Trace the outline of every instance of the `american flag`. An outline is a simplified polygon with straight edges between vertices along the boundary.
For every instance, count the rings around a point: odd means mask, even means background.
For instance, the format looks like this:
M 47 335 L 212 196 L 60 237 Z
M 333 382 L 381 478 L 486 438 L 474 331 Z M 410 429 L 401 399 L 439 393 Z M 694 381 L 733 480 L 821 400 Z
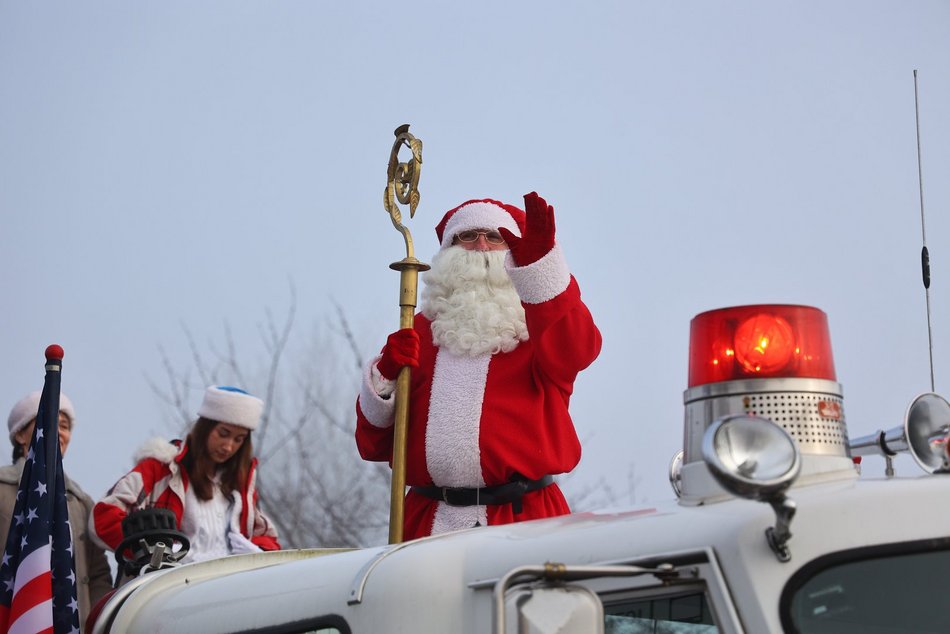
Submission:
M 46 378 L 34 432 L 26 458 L 0 569 L 0 632 L 12 634 L 41 633 L 64 634 L 80 632 L 75 570 L 67 508 L 65 481 L 58 439 L 59 392 L 62 349 L 51 345 L 47 352 Z

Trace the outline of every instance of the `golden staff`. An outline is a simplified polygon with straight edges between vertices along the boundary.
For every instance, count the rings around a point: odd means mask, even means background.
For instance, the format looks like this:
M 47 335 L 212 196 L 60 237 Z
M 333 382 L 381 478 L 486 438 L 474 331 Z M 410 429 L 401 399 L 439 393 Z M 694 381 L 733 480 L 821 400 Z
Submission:
M 406 256 L 403 260 L 390 264 L 390 268 L 400 272 L 400 329 L 413 328 L 417 294 L 418 272 L 428 270 L 429 265 L 415 259 L 412 237 L 408 228 L 402 224 L 402 215 L 397 204 L 409 205 L 410 218 L 414 217 L 420 198 L 418 187 L 422 161 L 422 142 L 409 133 L 409 123 L 395 129 L 396 140 L 391 151 L 387 174 L 387 183 L 384 194 L 384 207 L 390 216 L 394 226 L 404 237 L 406 248 Z M 395 394 L 395 417 L 392 462 L 392 476 L 389 543 L 400 543 L 403 538 L 404 508 L 406 469 L 406 455 L 411 369 L 403 366 L 397 378 Z M 408 146 L 413 154 L 407 162 L 399 162 L 398 153 L 403 146 Z

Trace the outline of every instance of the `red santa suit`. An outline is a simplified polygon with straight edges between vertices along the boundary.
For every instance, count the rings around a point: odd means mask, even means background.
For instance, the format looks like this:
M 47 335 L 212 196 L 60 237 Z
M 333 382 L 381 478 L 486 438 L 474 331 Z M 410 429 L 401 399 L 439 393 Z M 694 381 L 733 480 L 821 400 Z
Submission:
M 576 375 L 598 356 L 602 340 L 558 245 L 545 256 L 528 266 L 517 267 L 509 254 L 505 266 L 524 308 L 528 338 L 506 353 L 459 354 L 434 344 L 430 318 L 417 313 L 414 326 L 421 339 L 419 367 L 412 370 L 407 450 L 406 484 L 413 486 L 480 488 L 505 484 L 521 478 L 535 480 L 572 470 L 580 460 L 581 449 L 568 409 Z M 408 539 L 483 524 L 501 524 L 570 513 L 569 507 L 556 483 L 524 494 L 519 513 L 513 504 L 452 506 L 410 490 L 406 497 L 404 537 Z M 366 460 L 392 462 L 394 399 L 379 397 L 373 383 L 374 359 L 366 368 L 357 407 L 356 442 L 361 455 Z M 520 236 L 522 218 L 512 214 L 511 207 L 492 201 L 471 201 L 450 212 L 437 231 L 445 247 L 455 234 L 465 229 L 503 226 Z M 494 216 L 500 207 L 508 211 L 499 218 Z

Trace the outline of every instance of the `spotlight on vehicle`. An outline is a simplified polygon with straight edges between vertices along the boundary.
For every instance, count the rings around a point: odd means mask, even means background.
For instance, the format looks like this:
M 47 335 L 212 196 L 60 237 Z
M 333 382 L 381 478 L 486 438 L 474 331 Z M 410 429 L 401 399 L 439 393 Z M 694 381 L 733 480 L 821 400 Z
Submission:
M 795 503 L 784 494 L 797 477 L 801 469 L 801 457 L 797 444 L 785 430 L 766 418 L 746 415 L 732 415 L 715 420 L 703 436 L 702 452 L 705 463 L 718 483 L 729 492 L 740 497 L 769 503 L 776 514 L 776 526 L 766 530 L 766 539 L 781 562 L 789 561 L 791 557 L 787 544 L 791 536 L 790 524 L 796 509 Z

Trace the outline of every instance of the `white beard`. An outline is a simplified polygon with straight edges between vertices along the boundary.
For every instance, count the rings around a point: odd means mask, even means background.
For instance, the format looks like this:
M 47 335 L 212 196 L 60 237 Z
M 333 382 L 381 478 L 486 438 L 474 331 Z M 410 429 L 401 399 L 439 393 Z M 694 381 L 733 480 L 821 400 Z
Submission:
M 421 298 L 421 311 L 432 323 L 433 343 L 457 355 L 477 356 L 511 351 L 522 341 L 528 340 L 524 309 L 504 266 L 506 251 L 469 251 L 459 246 L 449 246 L 434 256 L 431 270 L 424 275 L 425 286 Z

